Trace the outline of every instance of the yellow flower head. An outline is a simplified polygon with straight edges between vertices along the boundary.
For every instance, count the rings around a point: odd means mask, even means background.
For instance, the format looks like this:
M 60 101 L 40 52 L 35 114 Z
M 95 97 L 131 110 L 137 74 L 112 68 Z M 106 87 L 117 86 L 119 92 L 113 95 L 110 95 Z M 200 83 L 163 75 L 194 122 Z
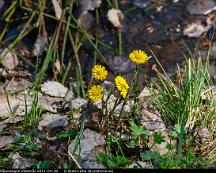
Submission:
M 117 76 L 115 79 L 115 83 L 117 88 L 120 92 L 120 94 L 124 99 L 126 97 L 129 87 L 125 79 L 121 76 Z
M 103 88 L 102 86 L 98 85 L 93 85 L 88 91 L 88 96 L 92 101 L 96 101 L 101 99 L 102 98 L 104 93 Z
M 126 98 L 128 91 L 129 90 L 122 90 L 121 92 L 120 90 L 120 95 L 124 98 Z
M 132 61 L 135 63 L 140 64 L 145 64 L 148 60 L 149 59 L 148 56 L 144 51 L 140 50 L 133 50 L 129 55 L 129 57 L 131 60 Z
M 92 74 L 93 78 L 95 78 L 97 80 L 105 80 L 108 74 L 108 72 L 105 68 L 104 66 L 98 65 L 94 65 L 94 67 L 92 69 Z

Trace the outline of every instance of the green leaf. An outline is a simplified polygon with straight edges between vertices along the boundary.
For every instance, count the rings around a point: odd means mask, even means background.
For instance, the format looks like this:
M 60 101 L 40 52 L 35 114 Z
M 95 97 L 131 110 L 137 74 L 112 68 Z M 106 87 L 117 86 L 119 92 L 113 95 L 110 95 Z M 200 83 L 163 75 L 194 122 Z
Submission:
M 118 167 L 123 166 L 125 166 L 129 164 L 129 160 L 126 158 L 122 156 L 118 156 L 120 155 L 116 156 L 116 159 L 115 157 Z
M 151 155 L 146 151 L 147 152 L 142 152 L 140 155 L 143 160 L 148 161 L 152 159 Z
M 131 133 L 133 136 L 148 135 L 149 133 L 150 132 L 143 127 L 145 126 L 139 126 L 135 124 L 135 123 L 131 121 L 130 123 L 131 127 L 130 126 L 131 132 Z
M 108 168 L 112 169 L 117 168 L 118 168 L 118 166 L 115 160 L 107 160 L 107 164 Z
M 160 144 L 166 140 L 164 140 L 164 136 L 163 136 L 159 133 L 155 132 L 153 135 L 153 140 L 155 144 Z
M 16 143 L 29 143 L 30 142 L 32 138 L 31 135 L 23 135 L 16 138 Z
M 78 131 L 75 129 L 76 130 L 62 131 L 58 133 L 57 134 L 57 138 L 60 139 L 69 138 L 69 137 L 73 138 L 77 135 Z
M 48 169 L 50 165 L 50 161 L 48 160 L 44 160 L 46 161 L 39 161 L 41 162 L 37 163 L 36 168 L 39 169 Z
M 178 136 L 177 132 L 173 130 L 171 132 L 171 136 L 175 138 Z
M 99 152 L 97 156 L 97 158 L 98 162 L 103 164 L 106 163 L 107 157 L 106 153 L 102 152 Z
M 142 159 L 148 161 L 148 160 L 152 160 L 158 158 L 159 158 L 160 155 L 158 153 L 151 151 L 144 151 L 146 152 L 142 152 L 140 155 Z
M 8 168 L 9 163 L 12 161 L 12 158 L 5 156 L 7 157 L 0 156 L 0 169 L 7 168 Z
M 31 152 L 37 150 L 38 149 L 38 145 L 35 143 L 32 143 L 28 144 L 24 147 Z
M 175 124 L 174 126 L 174 130 L 179 134 L 180 134 L 181 128 L 182 127 L 178 124 Z
M 129 142 L 129 146 L 132 148 L 134 148 L 139 144 L 134 140 L 130 140 Z
M 167 144 L 166 148 L 170 151 L 174 149 L 174 146 L 173 145 L 169 143 L 170 144 Z
M 63 166 L 64 169 L 71 169 L 72 168 L 72 164 L 70 163 L 64 163 Z

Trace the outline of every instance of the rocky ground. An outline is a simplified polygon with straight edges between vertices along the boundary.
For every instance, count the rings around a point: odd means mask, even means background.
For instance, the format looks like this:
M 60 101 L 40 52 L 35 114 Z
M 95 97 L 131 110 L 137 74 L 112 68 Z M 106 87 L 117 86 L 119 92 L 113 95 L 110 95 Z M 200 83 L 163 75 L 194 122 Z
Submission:
M 75 65 L 68 66 L 71 70 L 65 82 L 61 82 L 68 64 L 76 64 L 74 50 L 67 48 L 62 58 L 53 59 L 52 64 L 47 70 L 42 82 L 35 88 L 38 69 L 42 68 L 42 63 L 47 54 L 54 28 L 46 26 L 44 30 L 28 35 L 24 39 L 17 41 L 13 46 L 14 40 L 7 41 L 11 36 L 22 33 L 23 23 L 7 23 L 5 11 L 9 8 L 12 2 L 0 0 L 0 44 L 0 148 L 0 168 L 24 169 L 29 168 L 62 168 L 66 169 L 81 168 L 107 168 L 105 164 L 98 162 L 98 153 L 107 151 L 107 135 L 100 127 L 101 118 L 99 113 L 102 109 L 102 102 L 97 102 L 89 109 L 89 99 L 78 94 L 80 87 L 75 74 Z M 132 168 L 141 166 L 141 168 L 157 168 L 151 159 L 141 159 L 140 154 L 143 150 L 154 151 L 162 155 L 170 152 L 166 145 L 171 144 L 175 147 L 171 152 L 177 152 L 178 140 L 170 137 L 170 129 L 162 119 L 160 113 L 151 103 L 151 94 L 145 84 L 156 76 L 151 67 L 156 63 L 154 56 L 150 50 L 154 51 L 169 76 L 175 76 L 177 71 L 176 63 L 186 64 L 181 48 L 186 43 L 191 50 L 191 54 L 196 58 L 201 56 L 205 62 L 206 55 L 210 52 L 210 73 L 213 83 L 214 99 L 216 100 L 216 92 L 215 88 L 216 82 L 216 44 L 215 40 L 216 0 L 188 0 L 158 1 L 150 0 L 118 1 L 122 9 L 106 9 L 107 13 L 102 15 L 99 24 L 95 27 L 95 14 L 96 9 L 104 10 L 106 4 L 100 0 L 79 0 L 75 6 L 75 15 L 78 22 L 88 33 L 98 32 L 97 39 L 117 49 L 118 43 L 116 36 L 119 31 L 122 32 L 124 53 L 116 54 L 116 50 L 109 49 L 100 45 L 98 49 L 105 57 L 110 73 L 108 80 L 104 82 L 105 92 L 105 98 L 107 98 L 109 89 L 112 85 L 113 77 L 116 73 L 125 75 L 127 81 L 132 81 L 132 73 L 136 67 L 128 59 L 128 53 L 133 49 L 146 49 L 150 57 L 150 61 L 142 70 L 141 89 L 138 98 L 140 109 L 140 122 L 150 134 L 147 138 L 145 148 L 139 147 L 131 148 L 128 143 L 132 137 L 127 123 L 122 122 L 122 132 L 114 132 L 114 128 L 111 128 L 114 136 L 120 136 L 122 141 L 122 147 L 130 162 L 122 167 Z M 97 52 L 86 37 L 83 42 L 79 53 L 84 82 L 84 89 L 87 89 L 90 76 L 90 68 L 94 62 L 93 58 L 88 58 L 94 56 L 93 52 Z M 206 126 L 192 132 L 199 146 L 210 146 L 215 146 L 215 136 Z M 59 22 L 63 13 L 60 5 L 56 5 L 58 1 L 52 0 L 53 15 Z M 128 99 L 123 111 L 127 114 L 132 112 L 134 99 Z M 154 145 L 154 139 L 151 135 L 157 133 L 162 134 L 165 140 Z M 112 94 L 108 101 L 108 112 L 111 111 L 117 98 Z M 19 14 L 14 13 L 14 19 L 21 17 L 29 16 L 28 12 L 14 10 Z M 120 113 L 122 105 L 119 105 L 113 114 L 117 119 Z M 131 13 L 128 7 L 130 4 L 134 8 Z M 5 35 L 3 31 L 5 27 L 9 28 Z M 63 45 L 63 40 L 59 40 L 59 47 Z M 73 34 L 81 31 L 75 30 Z M 214 147 L 210 152 L 215 152 Z M 207 155 L 199 148 L 200 152 Z M 209 144 L 211 138 L 213 144 Z M 103 62 L 99 57 L 98 61 Z M 111 32 L 115 30 L 115 35 Z M 32 118 L 37 120 L 32 122 Z

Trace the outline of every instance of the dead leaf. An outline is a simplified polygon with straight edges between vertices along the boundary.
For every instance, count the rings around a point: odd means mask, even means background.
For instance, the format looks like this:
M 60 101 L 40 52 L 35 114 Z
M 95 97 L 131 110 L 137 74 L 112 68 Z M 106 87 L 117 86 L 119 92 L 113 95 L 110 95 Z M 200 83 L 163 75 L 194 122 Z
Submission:
M 75 152 L 78 156 L 79 152 L 80 152 L 80 156 L 82 160 L 89 160 L 90 155 L 92 158 L 92 152 L 96 153 L 95 148 L 96 147 L 103 146 L 105 143 L 105 136 L 101 135 L 101 134 L 96 132 L 89 129 L 85 129 L 83 133 L 82 138 L 80 141 L 80 149 L 79 151 L 79 147 Z M 78 136 L 76 136 L 75 140 L 73 140 L 71 144 L 68 146 L 68 150 L 69 152 L 73 151 L 74 147 L 75 146 L 78 139 Z
M 19 108 L 19 101 L 14 97 L 16 96 L 10 96 L 9 94 L 8 99 L 8 101 L 6 95 L 0 95 L 0 117 L 8 117 L 12 115 L 10 114 L 15 114 L 15 113 L 17 109 L 18 106 Z
M 0 149 L 2 150 L 10 148 L 11 144 L 14 142 L 14 138 L 11 136 L 1 136 L 0 139 Z
M 54 97 L 65 97 L 68 90 L 68 88 L 67 88 L 58 82 L 54 81 L 48 81 L 44 83 L 41 86 L 41 91 L 46 94 Z
M 18 66 L 19 62 L 17 57 L 16 54 L 10 51 L 6 48 L 4 50 L 0 55 L 1 59 L 3 56 L 3 58 L 1 62 L 3 66 L 7 69 L 12 70 L 14 69 Z
M 107 14 L 108 20 L 112 23 L 114 27 L 118 28 L 122 28 L 123 26 L 122 22 L 124 18 L 124 15 L 121 10 L 112 8 L 112 9 L 109 10 Z
M 52 3 L 55 11 L 55 15 L 58 20 L 62 19 L 61 18 L 62 13 L 62 9 L 60 5 L 58 0 L 52 0 Z
M 216 3 L 212 0 L 194 0 L 190 1 L 186 8 L 187 8 L 188 12 L 191 14 L 202 14 L 206 15 L 215 10 L 216 8 Z
M 58 74 L 62 73 L 61 72 L 61 65 L 59 59 L 57 59 L 55 63 L 55 67 L 56 69 Z
M 12 155 L 11 153 L 9 157 L 14 161 L 12 161 L 13 163 L 12 169 L 26 169 L 31 167 L 34 163 L 34 161 L 30 159 L 27 159 L 20 156 L 19 153 L 12 153 Z
M 63 116 L 62 116 L 58 114 L 50 114 L 48 113 L 42 116 L 42 120 L 39 122 L 38 129 L 40 130 L 47 129 L 45 130 L 50 130 L 56 127 L 63 127 L 67 126 L 68 122 L 68 117 L 67 115 Z
M 32 55 L 37 57 L 42 55 L 42 54 L 44 51 L 46 47 L 47 39 L 45 35 L 46 34 L 41 34 L 39 33 L 36 40 L 34 44 L 34 49 L 33 47 Z
M 33 85 L 29 80 L 23 78 L 19 78 L 15 80 L 14 78 L 9 82 L 8 81 L 7 85 L 6 89 L 7 93 L 13 94 L 17 92 L 21 91 L 25 89 L 31 88 Z M 1 90 L 0 92 L 1 94 Z

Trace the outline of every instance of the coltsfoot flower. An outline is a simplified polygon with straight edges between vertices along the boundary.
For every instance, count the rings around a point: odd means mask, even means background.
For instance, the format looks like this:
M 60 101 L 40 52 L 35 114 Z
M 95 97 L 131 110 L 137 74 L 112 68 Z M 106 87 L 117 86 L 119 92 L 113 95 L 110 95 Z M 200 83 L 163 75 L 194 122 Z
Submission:
M 103 87 L 100 85 L 93 85 L 88 91 L 88 96 L 92 101 L 96 101 L 101 99 L 103 97 L 104 93 Z
M 129 87 L 128 84 L 125 79 L 121 76 L 117 76 L 115 79 L 116 88 L 120 91 L 120 95 L 124 98 L 126 98 L 126 96 L 128 92 Z
M 94 67 L 92 69 L 92 75 L 94 79 L 99 80 L 105 80 L 107 78 L 108 72 L 105 68 L 104 66 L 100 65 L 94 65 Z
M 122 90 L 121 92 L 120 90 L 120 95 L 124 98 L 126 98 L 128 91 L 129 90 Z
M 129 57 L 131 60 L 132 61 L 135 63 L 140 64 L 145 64 L 148 60 L 149 59 L 148 56 L 144 51 L 140 50 L 133 50 L 129 55 Z

